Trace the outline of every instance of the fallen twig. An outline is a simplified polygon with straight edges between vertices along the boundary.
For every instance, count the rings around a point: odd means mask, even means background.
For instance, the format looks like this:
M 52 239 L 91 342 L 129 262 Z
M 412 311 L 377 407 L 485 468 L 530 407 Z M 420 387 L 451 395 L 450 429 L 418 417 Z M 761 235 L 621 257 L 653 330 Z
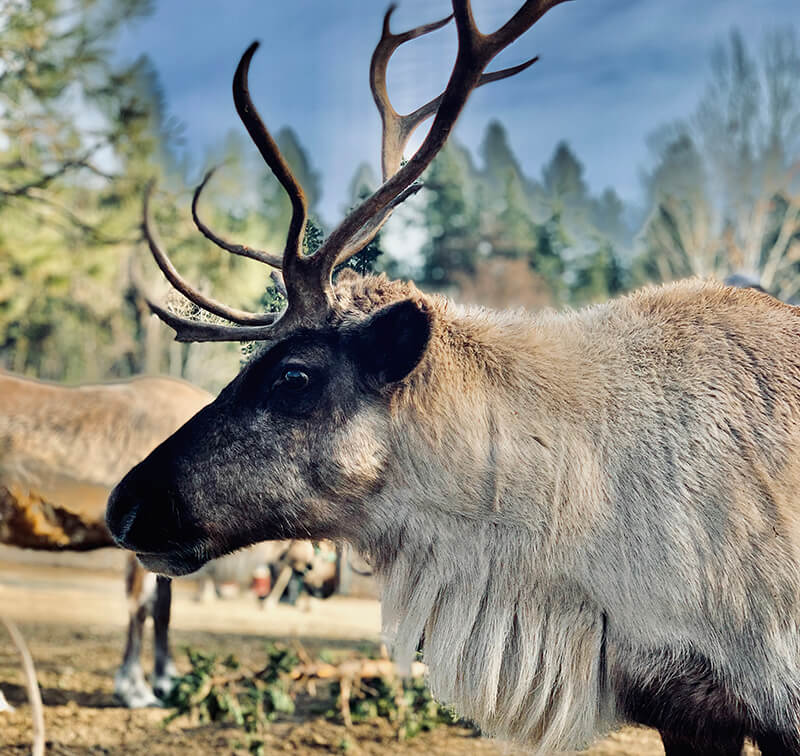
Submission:
M 388 659 L 350 659 L 337 664 L 332 664 L 321 662 L 298 665 L 292 669 L 290 676 L 292 680 L 305 679 L 311 677 L 322 680 L 338 681 L 344 678 L 361 679 L 408 677 L 415 678 L 424 676 L 427 671 L 426 665 L 420 662 L 413 662 L 409 674 L 402 674 L 396 664 Z
M 33 726 L 32 756 L 44 756 L 45 750 L 45 728 L 42 701 L 33 660 L 23 637 L 15 623 L 0 614 L 0 620 L 6 628 L 21 657 L 23 669 L 26 681 L 28 696 L 31 706 Z
M 346 727 L 352 727 L 352 718 L 350 708 L 350 698 L 354 691 L 357 695 L 362 687 L 362 679 L 384 679 L 391 680 L 401 677 L 414 678 L 423 677 L 427 672 L 427 666 L 420 662 L 413 662 L 406 674 L 401 674 L 396 664 L 388 659 L 350 659 L 337 664 L 331 664 L 322 662 L 301 664 L 292 669 L 290 677 L 296 684 L 305 685 L 311 690 L 315 681 L 339 682 L 339 695 L 338 706 Z

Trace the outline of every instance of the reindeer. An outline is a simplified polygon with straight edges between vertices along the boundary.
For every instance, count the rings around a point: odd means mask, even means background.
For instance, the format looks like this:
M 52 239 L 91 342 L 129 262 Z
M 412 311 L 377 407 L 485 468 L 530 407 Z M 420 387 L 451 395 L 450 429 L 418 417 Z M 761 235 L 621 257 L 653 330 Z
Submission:
M 468 0 L 453 0 L 453 16 L 400 34 L 390 31 L 390 8 L 369 69 L 373 94 L 383 121 L 383 185 L 348 215 L 311 257 L 301 253 L 307 201 L 250 100 L 247 75 L 255 44 L 246 51 L 234 76 L 234 101 L 246 129 L 291 199 L 293 212 L 283 256 L 231 244 L 204 225 L 193 206 L 200 230 L 221 247 L 282 268 L 288 307 L 280 314 L 246 313 L 198 293 L 172 266 L 150 227 L 145 196 L 145 232 L 152 254 L 173 285 L 197 305 L 232 324 L 196 322 L 149 303 L 181 341 L 262 340 L 262 350 L 215 399 L 125 476 L 108 501 L 107 523 L 118 543 L 159 574 L 184 575 L 212 558 L 262 539 L 327 538 L 347 541 L 368 557 L 381 582 L 384 629 L 400 662 L 409 663 L 422 640 L 433 692 L 484 729 L 541 753 L 580 748 L 615 726 L 632 721 L 659 729 L 668 755 L 738 754 L 747 735 L 757 740 L 765 756 L 800 754 L 800 311 L 755 291 L 695 279 L 652 288 L 577 312 L 529 314 L 463 307 L 399 281 L 331 272 L 372 238 L 398 204 L 419 189 L 417 181 L 444 143 L 473 88 L 531 65 L 485 74 L 486 65 L 560 0 L 528 0 L 500 30 L 484 35 L 475 25 Z M 453 20 L 460 46 L 443 94 L 407 116 L 397 115 L 389 101 L 384 77 L 390 56 L 399 45 Z M 411 131 L 429 115 L 435 119 L 417 151 L 404 163 L 401 157 Z
M 23 378 L 0 372 L 0 542 L 26 548 L 54 550 L 86 550 L 115 545 L 103 521 L 110 489 L 134 463 L 144 458 L 156 445 L 213 398 L 208 393 L 185 382 L 166 378 L 140 378 L 121 383 L 69 388 Z M 127 642 L 121 665 L 115 676 L 114 693 L 129 707 L 154 705 L 170 690 L 174 669 L 168 645 L 171 592 L 170 580 L 146 571 L 132 554 L 127 561 L 125 583 L 129 609 Z M 155 655 L 153 689 L 147 684 L 140 661 L 144 624 L 151 615 L 154 621 Z

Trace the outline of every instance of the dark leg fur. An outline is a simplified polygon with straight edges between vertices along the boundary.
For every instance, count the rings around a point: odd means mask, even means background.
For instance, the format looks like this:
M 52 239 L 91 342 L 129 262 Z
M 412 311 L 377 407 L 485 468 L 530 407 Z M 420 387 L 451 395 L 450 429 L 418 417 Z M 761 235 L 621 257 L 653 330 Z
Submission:
M 679 654 L 669 649 L 650 649 L 644 656 L 628 649 L 623 650 L 614 647 L 615 654 L 610 661 L 613 679 L 616 684 L 618 706 L 630 721 L 659 729 L 667 756 L 740 756 L 743 749 L 745 736 L 751 737 L 759 747 L 763 756 L 800 756 L 800 734 L 789 721 L 773 730 L 759 722 L 759 717 L 726 684 L 702 655 L 684 650 Z
M 171 692 L 176 671 L 169 649 L 168 635 L 171 606 L 171 582 L 169 578 L 157 576 L 156 593 L 152 611 L 154 626 L 154 667 L 153 688 L 156 696 L 163 699 Z
M 635 658 L 636 652 L 617 653 L 612 661 L 612 679 L 616 680 L 618 705 L 630 721 L 657 728 L 661 734 L 667 756 L 740 756 L 746 735 L 752 731 L 753 715 L 717 674 L 712 666 L 702 655 L 684 650 L 680 653 L 666 649 L 650 649 L 644 657 Z

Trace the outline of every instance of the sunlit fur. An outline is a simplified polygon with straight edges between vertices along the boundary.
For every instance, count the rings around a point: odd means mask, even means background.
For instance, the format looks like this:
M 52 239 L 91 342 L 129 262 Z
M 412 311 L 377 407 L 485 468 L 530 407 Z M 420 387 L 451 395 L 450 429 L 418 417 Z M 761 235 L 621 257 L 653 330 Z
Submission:
M 129 474 L 115 494 L 111 519 L 124 546 L 156 555 L 149 559 L 175 575 L 230 549 L 264 538 L 311 536 L 348 539 L 370 559 L 381 581 L 384 624 L 399 659 L 407 663 L 422 643 L 434 693 L 486 731 L 524 744 L 536 754 L 578 748 L 622 721 L 637 721 L 691 741 L 694 754 L 722 753 L 717 744 L 754 735 L 768 754 L 800 754 L 800 510 L 800 312 L 761 293 L 693 280 L 644 291 L 578 312 L 531 314 L 464 308 L 383 277 L 346 277 L 336 286 L 342 312 L 296 351 L 298 360 L 326 358 L 328 386 L 321 406 L 299 419 L 273 409 L 256 360 L 209 406 Z M 352 351 L 343 335 L 370 332 L 376 311 L 405 298 L 415 303 L 430 336 L 421 358 L 400 381 L 377 386 L 363 380 L 363 361 L 375 356 Z M 158 476 L 163 476 L 175 522 L 166 521 L 164 503 L 148 505 Z M 391 362 L 404 333 L 370 347 Z M 269 345 L 262 363 L 269 376 Z
M 366 505 L 369 516 L 354 539 L 371 556 L 382 578 L 384 625 L 401 661 L 410 661 L 422 636 L 434 693 L 490 732 L 527 744 L 540 753 L 582 746 L 627 715 L 618 707 L 623 681 L 657 684 L 701 655 L 756 727 L 797 730 L 800 695 L 799 507 L 800 475 L 800 319 L 797 311 L 760 294 L 693 281 L 641 292 L 618 301 L 574 313 L 532 316 L 463 309 L 432 297 L 437 327 L 422 365 L 391 398 L 392 427 L 383 490 Z M 714 706 L 714 698 L 698 692 L 699 706 Z

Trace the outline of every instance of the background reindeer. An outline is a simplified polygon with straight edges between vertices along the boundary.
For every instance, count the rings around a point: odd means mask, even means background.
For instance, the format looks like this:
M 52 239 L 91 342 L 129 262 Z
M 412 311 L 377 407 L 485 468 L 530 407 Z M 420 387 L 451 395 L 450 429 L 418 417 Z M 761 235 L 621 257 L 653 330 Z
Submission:
M 67 388 L 0 373 L 0 542 L 26 548 L 56 550 L 85 550 L 114 545 L 103 520 L 109 490 L 128 468 L 144 457 L 156 444 L 213 398 L 209 393 L 180 380 L 161 378 L 141 378 L 115 384 Z M 124 658 L 115 677 L 115 692 L 127 706 L 149 706 L 159 701 L 146 681 L 140 660 L 143 630 L 147 617 L 154 617 L 155 663 L 153 685 L 158 695 L 169 691 L 173 669 L 168 646 L 168 631 L 171 597 L 171 582 L 146 571 L 132 554 L 127 563 L 125 583 L 130 616 Z
M 248 314 L 206 298 L 182 280 L 146 228 L 152 253 L 171 282 L 197 305 L 238 325 L 198 323 L 152 305 L 183 341 L 262 339 L 266 347 L 219 396 L 126 476 L 111 496 L 107 520 L 116 539 L 154 569 L 182 575 L 211 558 L 258 539 L 299 536 L 344 538 L 368 554 L 383 583 L 384 622 L 401 660 L 409 663 L 422 637 L 433 690 L 487 730 L 524 743 L 538 753 L 581 746 L 620 722 L 635 721 L 659 728 L 668 754 L 739 754 L 745 735 L 755 737 L 764 754 L 800 754 L 800 595 L 800 539 L 796 493 L 800 479 L 800 312 L 760 293 L 694 281 L 649 290 L 578 313 L 531 315 L 464 308 L 383 277 L 331 279 L 333 269 L 368 242 L 397 204 L 419 188 L 415 182 L 442 145 L 473 88 L 526 67 L 485 75 L 486 64 L 558 1 L 530 0 L 499 30 L 487 36 L 476 29 L 467 0 L 452 0 L 460 49 L 445 93 L 407 117 L 398 116 L 388 103 L 384 79 L 388 58 L 398 45 L 450 20 L 393 35 L 388 16 L 370 68 L 373 92 L 384 123 L 384 183 L 337 227 L 312 257 L 300 253 L 307 208 L 303 195 L 250 101 L 246 73 L 255 45 L 246 52 L 233 80 L 236 107 L 256 145 L 292 199 L 293 215 L 282 261 L 263 253 L 263 261 L 282 266 L 289 305 L 282 314 Z M 418 151 L 404 164 L 401 158 L 409 134 L 424 117 L 436 116 Z

